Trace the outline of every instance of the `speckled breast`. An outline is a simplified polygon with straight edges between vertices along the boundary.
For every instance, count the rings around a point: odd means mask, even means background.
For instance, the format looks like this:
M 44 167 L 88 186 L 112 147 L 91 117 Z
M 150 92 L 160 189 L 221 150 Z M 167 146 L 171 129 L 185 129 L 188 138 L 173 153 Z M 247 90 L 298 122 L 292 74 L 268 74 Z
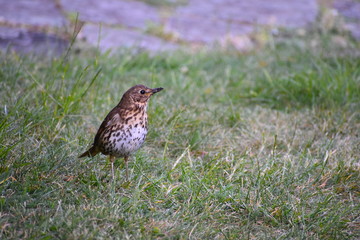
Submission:
M 141 147 L 145 140 L 147 133 L 147 128 L 146 124 L 127 124 L 116 130 L 112 131 L 108 142 L 104 146 L 104 153 L 114 156 L 119 157 L 129 156 L 132 153 L 136 151 Z

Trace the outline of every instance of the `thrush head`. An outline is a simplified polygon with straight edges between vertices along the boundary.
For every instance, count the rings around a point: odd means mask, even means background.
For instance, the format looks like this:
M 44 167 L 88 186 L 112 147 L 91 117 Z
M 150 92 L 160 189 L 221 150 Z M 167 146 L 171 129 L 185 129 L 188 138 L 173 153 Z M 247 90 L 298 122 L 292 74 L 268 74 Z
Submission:
M 162 88 L 149 88 L 143 85 L 136 85 L 128 90 L 123 96 L 123 97 L 125 101 L 125 98 L 129 105 L 130 104 L 142 105 L 146 104 L 151 96 L 156 93 L 164 89 Z

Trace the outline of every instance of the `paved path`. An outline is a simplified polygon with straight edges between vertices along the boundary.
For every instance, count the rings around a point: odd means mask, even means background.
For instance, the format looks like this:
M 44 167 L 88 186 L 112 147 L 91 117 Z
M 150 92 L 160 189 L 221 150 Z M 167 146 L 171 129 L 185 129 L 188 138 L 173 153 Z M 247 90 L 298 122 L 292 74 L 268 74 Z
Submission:
M 360 1 L 348 0 L 335 0 L 334 3 L 334 8 L 337 9 L 342 16 L 345 17 L 346 22 L 345 24 L 348 30 L 352 33 L 353 37 L 360 41 Z
M 272 28 L 300 28 L 305 27 L 315 21 L 319 10 L 317 0 L 218 0 L 188 0 L 186 5 L 180 5 L 172 7 L 156 6 L 148 5 L 145 1 L 125 0 L 0 0 L 0 48 L 4 49 L 9 47 L 21 52 L 53 53 L 59 54 L 67 48 L 69 38 L 78 12 L 80 21 L 83 25 L 78 37 L 91 45 L 99 47 L 102 52 L 122 47 L 135 47 L 152 51 L 165 51 L 175 49 L 180 46 L 209 45 L 216 43 L 225 44 L 229 41 L 240 50 L 246 49 L 252 46 L 251 39 L 247 36 L 263 25 Z M 354 36 L 360 39 L 360 3 L 353 0 L 334 0 L 334 7 L 349 20 L 347 24 L 348 29 L 352 31 Z

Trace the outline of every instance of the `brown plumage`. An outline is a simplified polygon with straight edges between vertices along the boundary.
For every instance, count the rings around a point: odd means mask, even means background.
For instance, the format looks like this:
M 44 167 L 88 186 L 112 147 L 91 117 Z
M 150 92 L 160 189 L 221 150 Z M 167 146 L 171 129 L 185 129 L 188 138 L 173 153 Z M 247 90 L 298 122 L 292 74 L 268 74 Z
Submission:
M 164 89 L 162 88 L 156 88 L 152 89 L 142 85 L 136 85 L 125 92 L 119 104 L 111 110 L 102 123 L 98 130 L 91 148 L 79 156 L 79 158 L 86 157 L 92 157 L 101 152 L 105 155 L 109 155 L 109 158 L 112 165 L 112 175 L 114 179 L 114 172 L 113 163 L 116 158 L 123 157 L 126 165 L 126 179 L 128 179 L 128 159 L 130 155 L 141 147 L 145 140 L 147 133 L 147 107 L 148 101 L 152 95 Z

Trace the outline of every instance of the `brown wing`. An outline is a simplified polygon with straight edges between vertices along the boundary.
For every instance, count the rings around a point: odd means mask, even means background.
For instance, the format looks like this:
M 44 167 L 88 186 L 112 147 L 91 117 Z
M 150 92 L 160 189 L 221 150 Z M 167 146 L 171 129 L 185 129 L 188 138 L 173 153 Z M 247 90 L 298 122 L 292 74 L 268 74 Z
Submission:
M 100 137 L 103 133 L 105 131 L 112 126 L 117 123 L 120 123 L 124 121 L 124 112 L 125 110 L 120 108 L 117 106 L 109 112 L 109 113 L 105 118 L 99 128 L 95 137 L 94 142 L 94 146 L 97 146 L 99 142 Z
M 79 156 L 79 158 L 85 157 L 85 156 L 89 157 L 93 157 L 101 151 L 99 147 L 99 142 L 100 138 L 105 131 L 113 126 L 114 124 L 119 123 L 124 121 L 124 109 L 119 108 L 119 106 L 117 106 L 111 110 L 105 118 L 99 128 L 95 137 L 92 147 L 88 150 Z

